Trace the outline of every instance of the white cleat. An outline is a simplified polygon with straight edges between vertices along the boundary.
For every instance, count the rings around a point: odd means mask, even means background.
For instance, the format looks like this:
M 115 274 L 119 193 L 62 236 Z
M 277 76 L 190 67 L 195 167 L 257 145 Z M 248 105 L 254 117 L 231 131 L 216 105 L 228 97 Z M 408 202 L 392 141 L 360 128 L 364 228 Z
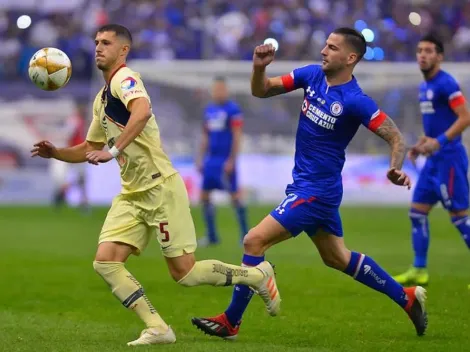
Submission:
M 264 261 L 255 267 L 262 271 L 265 277 L 258 287 L 254 287 L 257 293 L 263 300 L 266 306 L 267 311 L 271 316 L 275 316 L 279 314 L 280 310 L 281 297 L 279 291 L 277 287 L 274 270 L 271 264 L 267 261 Z
M 169 327 L 167 332 L 163 334 L 159 332 L 153 328 L 148 328 L 142 331 L 140 337 L 136 340 L 127 343 L 128 346 L 150 345 L 157 344 L 168 344 L 175 343 L 176 339 L 175 332 Z

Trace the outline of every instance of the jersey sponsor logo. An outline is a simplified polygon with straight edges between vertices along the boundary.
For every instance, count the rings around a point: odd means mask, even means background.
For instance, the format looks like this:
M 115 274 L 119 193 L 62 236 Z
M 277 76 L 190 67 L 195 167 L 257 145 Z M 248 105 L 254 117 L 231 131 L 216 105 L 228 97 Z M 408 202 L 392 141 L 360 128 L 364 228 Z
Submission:
M 121 82 L 121 89 L 125 90 L 129 90 L 133 88 L 137 85 L 137 81 L 132 77 L 128 77 L 122 81 Z
M 335 116 L 339 116 L 342 112 L 343 111 L 343 107 L 340 102 L 336 101 L 330 106 L 330 110 L 331 114 Z
M 334 130 L 334 128 L 337 118 L 329 115 L 322 110 L 318 107 L 313 104 L 310 104 L 306 98 L 302 105 L 302 111 L 306 117 L 316 124 L 326 129 L 330 130 Z
M 143 93 L 143 91 L 139 89 L 136 89 L 126 92 L 123 96 L 124 101 L 125 100 L 132 96 L 132 95 L 141 94 Z
M 225 129 L 226 128 L 227 114 L 225 111 L 219 111 L 219 112 L 208 114 L 206 121 L 206 124 L 209 131 L 220 131 Z
M 380 278 L 372 269 L 370 265 L 364 265 L 364 274 L 372 276 L 377 283 L 382 286 L 385 286 L 386 280 L 387 279 Z
M 434 114 L 435 112 L 432 101 L 423 101 L 421 102 L 420 103 L 420 109 L 422 114 Z
M 426 92 L 426 97 L 428 100 L 432 100 L 434 96 L 434 92 L 430 89 L 429 88 Z

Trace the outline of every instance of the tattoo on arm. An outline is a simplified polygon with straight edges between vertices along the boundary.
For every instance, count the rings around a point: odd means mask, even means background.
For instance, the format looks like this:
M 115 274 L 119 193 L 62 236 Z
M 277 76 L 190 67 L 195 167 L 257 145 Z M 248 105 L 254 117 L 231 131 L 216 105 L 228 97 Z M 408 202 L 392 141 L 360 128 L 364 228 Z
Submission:
M 284 86 L 276 86 L 274 87 L 270 87 L 266 92 L 264 96 L 265 98 L 270 97 L 282 94 L 287 92 Z
M 403 164 L 405 158 L 406 150 L 404 138 L 400 131 L 394 122 L 388 115 L 386 119 L 375 132 L 379 136 L 383 139 L 390 145 L 391 151 L 391 158 L 390 167 L 400 170 Z

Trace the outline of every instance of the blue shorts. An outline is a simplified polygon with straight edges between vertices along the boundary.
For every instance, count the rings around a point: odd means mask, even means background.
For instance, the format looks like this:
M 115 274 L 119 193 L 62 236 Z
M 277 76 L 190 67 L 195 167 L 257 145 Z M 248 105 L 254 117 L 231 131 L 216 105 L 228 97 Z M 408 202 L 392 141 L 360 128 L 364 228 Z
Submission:
M 440 201 L 447 210 L 452 211 L 466 210 L 469 206 L 469 185 L 467 176 L 468 168 L 468 159 L 465 151 L 463 147 L 454 151 L 437 156 L 428 158 L 420 174 L 413 196 L 413 203 L 421 203 L 433 205 Z
M 223 190 L 231 193 L 235 193 L 238 191 L 237 174 L 236 169 L 229 175 L 224 172 L 224 164 L 215 164 L 207 163 L 204 165 L 203 176 L 202 189 L 205 191 L 216 190 L 214 189 Z
M 288 194 L 286 198 L 270 213 L 285 229 L 289 231 L 291 235 L 295 237 L 304 231 L 309 236 L 314 236 L 319 229 L 342 238 L 343 235 L 342 224 L 338 206 L 333 206 L 318 202 L 314 197 L 308 196 L 304 196 L 296 192 Z

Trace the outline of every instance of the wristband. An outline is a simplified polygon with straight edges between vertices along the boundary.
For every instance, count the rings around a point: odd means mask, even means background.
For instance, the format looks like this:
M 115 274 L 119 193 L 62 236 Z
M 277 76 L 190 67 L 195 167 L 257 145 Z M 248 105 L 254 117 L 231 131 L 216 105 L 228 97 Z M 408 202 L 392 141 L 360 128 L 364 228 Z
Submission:
M 445 134 L 442 134 L 436 138 L 439 143 L 441 147 L 443 147 L 450 142 L 449 141 L 449 140 Z
M 115 147 L 117 146 L 113 146 L 109 151 L 109 153 L 114 157 L 112 158 L 116 158 L 120 153 L 120 151 Z

